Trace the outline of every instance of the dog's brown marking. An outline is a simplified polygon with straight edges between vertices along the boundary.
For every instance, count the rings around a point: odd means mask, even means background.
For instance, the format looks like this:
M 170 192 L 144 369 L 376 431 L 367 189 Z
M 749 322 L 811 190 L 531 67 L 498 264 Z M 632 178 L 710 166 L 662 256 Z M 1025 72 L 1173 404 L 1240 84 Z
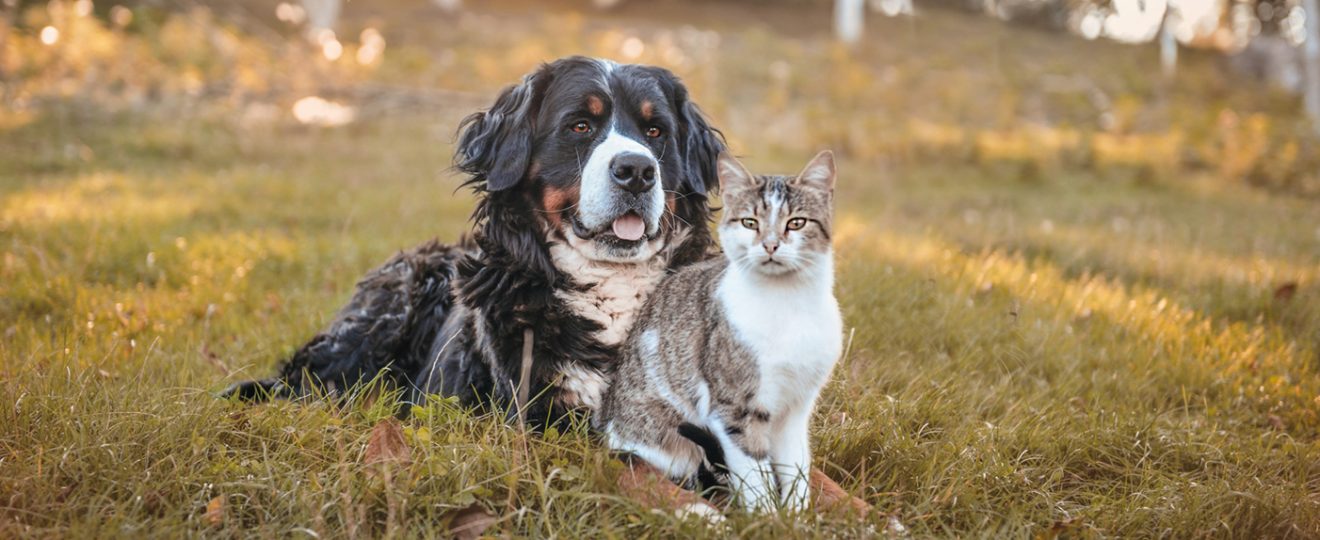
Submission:
M 552 186 L 547 186 L 543 189 L 542 198 L 542 206 L 547 220 L 553 229 L 559 229 L 562 224 L 562 212 L 576 205 L 580 194 L 580 187 L 576 185 L 564 188 Z
M 598 97 L 593 95 L 588 97 L 588 108 L 591 113 L 598 116 L 603 114 L 604 110 L 604 102 Z
M 644 119 L 649 120 L 652 118 L 654 111 L 654 105 L 652 101 L 648 100 L 643 100 L 640 106 L 640 111 L 641 115 Z

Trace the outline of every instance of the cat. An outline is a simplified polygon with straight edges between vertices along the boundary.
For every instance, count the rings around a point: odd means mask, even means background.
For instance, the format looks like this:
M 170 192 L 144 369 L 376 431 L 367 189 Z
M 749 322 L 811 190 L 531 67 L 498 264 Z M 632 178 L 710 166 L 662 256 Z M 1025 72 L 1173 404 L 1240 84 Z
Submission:
M 833 154 L 825 150 L 813 158 L 797 176 L 755 176 L 727 152 L 717 163 L 724 210 L 717 230 L 725 256 L 681 269 L 663 280 L 653 292 L 620 351 L 615 378 L 593 422 L 613 450 L 645 461 L 678 482 L 690 484 L 712 462 L 723 462 L 733 496 L 745 509 L 766 510 L 779 506 L 796 511 L 807 507 L 811 454 L 807 431 L 814 405 L 843 349 L 842 317 L 833 290 L 832 222 L 835 169 Z

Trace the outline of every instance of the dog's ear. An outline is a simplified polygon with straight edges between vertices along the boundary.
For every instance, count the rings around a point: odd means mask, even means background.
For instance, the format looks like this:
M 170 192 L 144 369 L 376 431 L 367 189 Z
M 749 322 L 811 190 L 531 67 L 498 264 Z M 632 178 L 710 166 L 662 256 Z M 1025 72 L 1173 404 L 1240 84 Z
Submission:
M 526 76 L 520 84 L 506 88 L 489 110 L 468 115 L 460 124 L 458 142 L 454 158 L 455 168 L 472 176 L 468 183 L 486 191 L 502 191 L 517 185 L 526 174 L 531 158 L 535 118 L 543 96 L 552 76 L 550 65 L 544 65 L 536 71 Z
M 685 86 L 674 75 L 667 73 L 661 78 L 666 82 L 667 90 L 673 99 L 678 125 L 676 140 L 682 163 L 685 187 L 692 192 L 703 195 L 718 188 L 718 158 L 725 149 L 725 143 L 722 133 L 710 125 L 696 104 L 692 102 Z

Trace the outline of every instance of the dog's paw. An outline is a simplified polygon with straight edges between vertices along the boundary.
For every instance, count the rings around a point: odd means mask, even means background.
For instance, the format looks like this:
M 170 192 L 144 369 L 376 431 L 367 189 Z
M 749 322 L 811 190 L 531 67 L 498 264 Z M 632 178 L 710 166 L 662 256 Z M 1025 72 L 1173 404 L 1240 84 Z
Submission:
M 280 395 L 283 389 L 283 383 L 277 379 L 265 379 L 248 381 L 233 384 L 217 395 L 221 399 L 231 399 L 243 402 L 263 402 Z

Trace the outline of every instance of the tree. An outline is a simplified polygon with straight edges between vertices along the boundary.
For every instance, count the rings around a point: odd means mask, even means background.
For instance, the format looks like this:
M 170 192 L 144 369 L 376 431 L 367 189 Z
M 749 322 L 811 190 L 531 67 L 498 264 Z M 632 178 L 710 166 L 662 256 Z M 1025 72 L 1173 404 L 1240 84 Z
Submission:
M 1317 8 L 1317 0 L 1301 0 L 1305 15 L 1305 39 L 1303 43 L 1303 60 L 1305 80 L 1303 85 L 1304 105 L 1305 109 L 1313 125 L 1313 129 L 1320 133 L 1320 12 Z

